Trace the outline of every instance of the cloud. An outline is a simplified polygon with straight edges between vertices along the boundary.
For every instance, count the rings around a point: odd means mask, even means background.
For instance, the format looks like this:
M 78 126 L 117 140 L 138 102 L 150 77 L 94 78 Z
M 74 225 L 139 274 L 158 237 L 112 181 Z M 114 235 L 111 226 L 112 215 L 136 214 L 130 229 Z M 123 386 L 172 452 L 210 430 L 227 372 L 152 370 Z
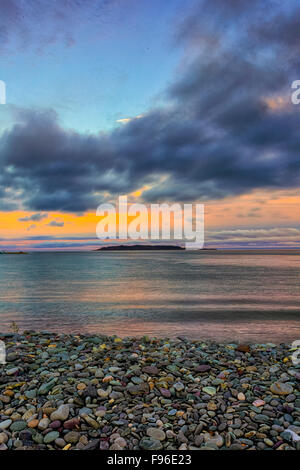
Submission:
M 53 220 L 54 221 L 52 221 L 46 225 L 53 227 L 62 227 L 64 226 L 64 222 L 61 222 Z
M 114 7 L 117 3 L 117 0 L 69 0 L 62 1 L 60 0 L 28 0 L 1 0 L 0 33 L 0 53 L 17 47 L 28 48 L 41 52 L 45 48 L 54 45 L 58 43 L 63 44 L 67 47 L 72 46 L 76 41 L 81 25 L 88 24 L 92 21 L 98 25 L 99 34 L 104 29 L 105 23 L 109 21 Z
M 299 34 L 296 24 L 300 14 L 300 5 L 290 1 L 288 6 L 272 0 L 266 2 L 229 0 L 212 0 L 208 2 L 198 2 L 197 10 L 192 10 L 177 31 L 176 38 L 189 52 L 180 66 L 175 80 L 164 90 L 168 106 L 153 109 L 106 134 L 82 134 L 63 128 L 56 113 L 51 110 L 20 110 L 13 126 L 2 134 L 0 141 L 0 195 L 15 192 L 8 202 L 28 210 L 82 212 L 89 209 L 95 210 L 100 203 L 145 187 L 140 197 L 148 202 L 163 201 L 202 201 L 247 193 L 257 189 L 278 189 L 300 187 L 300 159 L 299 108 L 291 104 L 274 107 L 270 106 L 271 99 L 288 95 L 299 64 L 297 45 Z M 279 34 L 275 34 L 279 18 Z
M 29 231 L 37 227 L 35 226 L 37 225 L 33 224 L 31 225 L 27 228 L 27 231 Z
M 221 241 L 228 241 L 232 242 L 239 241 L 251 241 L 255 240 L 261 242 L 270 240 L 279 242 L 284 241 L 289 241 L 296 242 L 300 243 L 300 228 L 279 227 L 281 228 L 271 228 L 249 229 L 239 229 L 229 230 L 211 231 L 207 232 L 207 239 L 214 242 Z
M 275 248 L 282 248 L 291 249 L 300 248 L 300 227 L 271 227 L 266 228 L 255 228 L 222 230 L 205 230 L 205 247 L 215 247 L 220 249 Z M 74 248 L 90 250 L 99 247 L 104 244 L 92 235 L 83 237 L 77 236 L 57 236 L 47 235 L 29 236 L 9 239 L 0 238 L 1 248 L 8 250 L 17 246 L 28 249 Z M 30 230 L 35 228 L 31 226 Z
M 116 122 L 124 124 L 128 124 L 127 123 L 132 121 L 134 119 L 139 119 L 143 117 L 145 115 L 141 114 L 139 115 L 138 115 L 132 118 L 124 118 L 116 120 Z
M 48 214 L 35 213 L 37 214 L 33 214 L 33 215 L 20 218 L 18 220 L 22 222 L 35 221 L 35 222 L 43 220 L 43 219 L 48 217 Z

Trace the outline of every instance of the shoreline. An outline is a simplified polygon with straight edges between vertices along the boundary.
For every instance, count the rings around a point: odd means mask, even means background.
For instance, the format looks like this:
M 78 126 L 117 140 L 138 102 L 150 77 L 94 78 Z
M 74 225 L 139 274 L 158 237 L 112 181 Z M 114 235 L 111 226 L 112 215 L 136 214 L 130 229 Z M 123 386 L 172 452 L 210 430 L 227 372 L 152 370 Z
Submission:
M 0 333 L 0 340 L 5 342 L 7 363 L 0 366 L 0 449 L 65 450 L 141 450 L 220 450 L 275 449 L 300 450 L 300 366 L 292 364 L 290 344 L 239 344 L 178 338 L 122 338 L 97 334 L 74 335 L 51 332 L 36 332 L 28 330 L 21 333 Z
M 59 323 L 59 318 L 55 317 L 50 323 L 46 321 L 35 321 L 33 326 L 33 321 L 7 320 L 5 324 L 0 325 L 0 335 L 9 335 L 13 331 L 28 331 L 28 325 L 31 324 L 31 330 L 37 332 L 46 332 L 52 334 L 81 335 L 90 336 L 94 335 L 107 336 L 119 336 L 124 340 L 133 338 L 140 339 L 146 336 L 159 339 L 175 339 L 181 336 L 190 341 L 215 342 L 221 344 L 233 343 L 236 341 L 253 345 L 257 344 L 272 343 L 277 345 L 281 344 L 291 344 L 299 338 L 300 326 L 299 320 L 291 317 L 287 318 L 274 318 L 270 321 L 268 318 L 260 319 L 252 316 L 255 312 L 248 312 L 251 319 L 235 318 L 229 318 L 212 319 L 208 316 L 196 320 L 191 319 L 179 322 L 175 319 L 158 320 L 154 319 L 150 320 L 136 317 L 121 317 L 105 319 L 101 319 L 91 323 L 89 318 L 85 323 L 75 317 L 72 322 Z M 17 330 L 12 329 L 13 324 L 17 326 Z

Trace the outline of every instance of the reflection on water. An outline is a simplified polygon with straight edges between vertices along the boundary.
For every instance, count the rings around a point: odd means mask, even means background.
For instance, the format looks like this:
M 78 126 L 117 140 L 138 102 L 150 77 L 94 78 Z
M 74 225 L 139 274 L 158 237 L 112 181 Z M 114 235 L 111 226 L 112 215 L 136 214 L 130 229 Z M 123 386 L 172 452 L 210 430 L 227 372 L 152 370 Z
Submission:
M 300 338 L 300 251 L 286 254 L 203 252 L 104 252 L 100 253 L 35 253 L 24 256 L 0 256 L 0 330 L 9 330 L 10 321 L 15 320 L 21 328 L 44 329 L 77 332 L 100 332 L 109 334 L 169 336 L 184 335 L 196 338 L 232 339 L 270 341 L 292 341 Z

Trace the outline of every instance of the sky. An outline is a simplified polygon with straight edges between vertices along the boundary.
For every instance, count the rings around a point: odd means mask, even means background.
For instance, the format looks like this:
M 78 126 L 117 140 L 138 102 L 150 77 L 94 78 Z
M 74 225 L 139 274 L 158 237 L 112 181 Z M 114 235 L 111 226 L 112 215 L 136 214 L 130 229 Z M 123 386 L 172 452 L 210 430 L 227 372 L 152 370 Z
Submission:
M 292 82 L 300 78 L 300 5 L 298 1 L 246 0 L 87 0 L 0 0 L 0 79 L 6 83 L 6 104 L 0 104 L 0 250 L 78 250 L 95 248 L 104 243 L 96 238 L 97 208 L 101 203 L 115 203 L 120 195 L 127 195 L 132 202 L 151 203 L 201 203 L 205 205 L 205 246 L 223 248 L 300 248 L 300 106 L 291 102 Z

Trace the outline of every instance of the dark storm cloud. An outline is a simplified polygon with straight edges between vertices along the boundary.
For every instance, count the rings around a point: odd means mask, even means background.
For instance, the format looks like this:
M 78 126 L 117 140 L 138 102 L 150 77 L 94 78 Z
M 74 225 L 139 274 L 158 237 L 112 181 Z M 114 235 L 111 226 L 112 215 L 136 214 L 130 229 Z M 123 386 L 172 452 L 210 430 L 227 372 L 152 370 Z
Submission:
M 88 135 L 66 130 L 60 125 L 57 115 L 52 111 L 21 111 L 15 125 L 4 133 L 0 142 L 0 196 L 10 191 L 9 203 L 21 203 L 23 208 L 37 211 L 54 210 L 79 212 L 96 208 L 98 204 L 121 194 L 126 194 L 146 185 L 152 187 L 142 194 L 147 202 L 167 200 L 191 201 L 237 195 L 259 188 L 283 188 L 300 187 L 300 159 L 299 116 L 300 108 L 290 103 L 291 84 L 300 73 L 297 44 L 300 35 L 296 20 L 300 17 L 300 6 L 292 0 L 281 5 L 278 1 L 254 2 L 213 0 L 200 3 L 182 23 L 175 38 L 184 46 L 186 58 L 179 68 L 180 74 L 166 91 L 167 107 L 153 110 L 108 134 Z M 10 194 L 14 188 L 15 198 Z
M 46 47 L 60 42 L 70 47 L 76 40 L 76 33 L 80 25 L 84 24 L 91 20 L 98 22 L 100 30 L 103 21 L 102 16 L 106 14 L 106 22 L 113 6 L 116 4 L 117 0 L 20 0 L 1 0 L 0 5 L 0 54 L 12 45 L 24 48 L 29 47 L 33 48 L 40 52 Z
M 126 193 L 130 187 L 131 177 L 128 173 L 126 166 L 118 164 L 118 157 L 114 158 L 111 141 L 104 136 L 82 135 L 70 131 L 66 131 L 58 124 L 56 115 L 53 111 L 41 112 L 26 111 L 19 114 L 19 121 L 11 130 L 4 133 L 1 140 L 2 151 L 1 156 L 2 169 L 1 174 L 1 182 L 3 187 L 14 187 L 22 201 L 24 208 L 36 210 L 58 210 L 79 212 L 89 208 L 94 208 L 102 201 L 103 197 L 100 193 L 104 191 L 122 191 Z M 118 172 L 113 168 L 118 166 Z

